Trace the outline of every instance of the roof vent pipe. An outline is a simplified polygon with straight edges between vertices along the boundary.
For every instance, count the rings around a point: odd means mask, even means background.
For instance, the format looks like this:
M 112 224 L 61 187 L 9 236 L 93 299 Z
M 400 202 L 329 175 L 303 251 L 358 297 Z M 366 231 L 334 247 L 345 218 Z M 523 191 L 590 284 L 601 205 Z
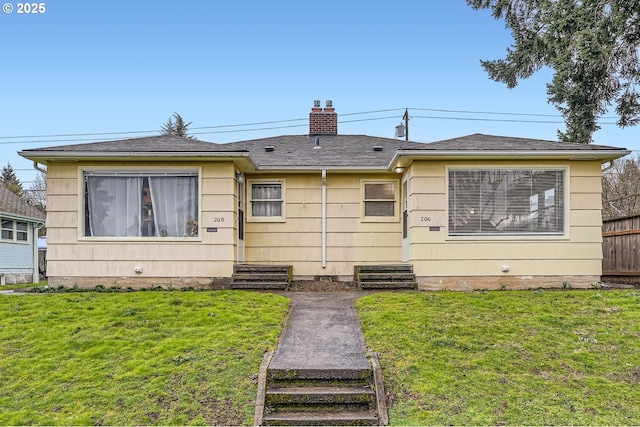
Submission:
M 321 149 L 320 142 L 319 138 L 316 138 L 314 147 L 312 148 L 317 149 Z

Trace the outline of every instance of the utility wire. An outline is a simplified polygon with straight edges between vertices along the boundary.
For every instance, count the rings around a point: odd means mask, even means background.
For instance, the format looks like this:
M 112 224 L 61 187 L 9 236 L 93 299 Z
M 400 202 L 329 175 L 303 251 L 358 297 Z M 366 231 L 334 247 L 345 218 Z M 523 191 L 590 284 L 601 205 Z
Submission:
M 86 133 L 72 133 L 11 136 L 0 136 L 0 145 L 63 142 L 84 142 L 107 141 L 122 139 L 117 137 L 109 138 L 103 137 L 111 135 L 132 135 L 147 134 L 151 136 L 159 134 L 160 130 L 135 130 L 129 131 Z M 191 134 L 198 135 L 232 133 L 305 127 L 307 123 L 295 125 L 252 127 L 264 125 L 304 121 L 308 118 L 296 118 L 281 120 L 196 127 L 190 128 L 190 132 L 196 130 L 220 129 L 215 131 L 197 132 Z M 561 124 L 565 121 L 543 120 L 508 119 L 499 119 L 472 117 L 445 116 L 411 115 L 411 119 L 451 120 L 468 121 L 527 123 L 554 124 Z M 429 111 L 446 113 L 469 114 L 496 115 L 532 117 L 561 117 L 557 115 L 547 114 L 484 111 L 436 109 L 414 107 L 408 109 L 419 111 Z M 395 108 L 351 113 L 338 114 L 339 117 L 343 117 L 405 110 L 405 108 Z M 397 119 L 396 115 L 363 119 L 343 120 L 339 123 L 352 123 L 356 122 Z M 611 125 L 616 123 L 610 122 L 603 122 L 599 124 Z M 613 117 L 603 117 L 603 119 L 613 119 Z M 98 138 L 83 138 L 93 136 Z M 229 129 L 231 128 L 244 128 L 242 129 Z M 43 139 L 31 139 L 33 138 L 45 138 Z

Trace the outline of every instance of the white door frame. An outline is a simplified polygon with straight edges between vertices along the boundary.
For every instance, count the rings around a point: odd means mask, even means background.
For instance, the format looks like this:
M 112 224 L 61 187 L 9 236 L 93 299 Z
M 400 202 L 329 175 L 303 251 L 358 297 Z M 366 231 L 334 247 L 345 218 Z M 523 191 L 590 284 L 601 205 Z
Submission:
M 246 218 L 245 215 L 245 210 L 246 206 L 245 204 L 246 194 L 244 174 L 238 173 L 237 176 L 237 196 L 238 204 L 237 208 L 238 210 L 237 214 L 238 222 L 237 247 L 237 263 L 245 263 L 245 243 L 244 239 Z
M 410 262 L 410 238 L 409 233 L 410 233 L 408 204 L 409 190 L 409 174 L 405 174 L 402 180 L 401 193 L 401 198 L 402 234 L 402 262 Z

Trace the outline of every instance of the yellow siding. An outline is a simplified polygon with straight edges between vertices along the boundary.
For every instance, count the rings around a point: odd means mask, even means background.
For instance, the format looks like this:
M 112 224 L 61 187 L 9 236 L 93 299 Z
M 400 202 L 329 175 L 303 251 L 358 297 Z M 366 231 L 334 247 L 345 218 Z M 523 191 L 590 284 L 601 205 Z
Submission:
M 207 278 L 231 276 L 235 253 L 236 220 L 235 213 L 235 170 L 231 162 L 208 163 L 204 165 L 198 163 L 180 162 L 151 163 L 139 162 L 134 163 L 126 162 L 114 163 L 81 162 L 77 163 L 49 163 L 47 176 L 48 183 L 48 273 L 49 277 L 64 276 L 89 278 L 130 276 L 143 279 L 150 278 L 200 277 Z M 156 170 L 176 168 L 187 168 L 191 170 L 200 170 L 201 210 L 199 237 L 192 240 L 164 240 L 159 238 L 127 240 L 123 239 L 92 239 L 83 237 L 84 219 L 80 219 L 79 213 L 84 211 L 82 169 L 100 168 L 112 170 Z M 133 271 L 140 266 L 143 272 L 139 275 Z
M 539 277 L 547 281 L 554 277 L 582 277 L 590 280 L 601 273 L 601 204 L 600 165 L 598 161 L 560 162 L 513 161 L 502 163 L 487 161 L 414 161 L 407 169 L 408 186 L 409 262 L 419 278 L 437 277 L 439 282 L 462 277 L 486 277 L 494 280 Z M 167 239 L 90 239 L 83 236 L 82 168 L 105 167 L 100 163 L 50 163 L 48 175 L 48 275 L 55 277 L 126 277 L 139 278 L 230 277 L 237 258 L 238 219 L 235 168 L 231 162 L 192 163 L 188 162 L 136 163 L 123 162 L 110 164 L 109 169 L 184 167 L 200 171 L 201 208 L 199 236 L 193 240 Z M 263 174 L 246 174 L 244 179 L 285 179 L 285 222 L 245 222 L 245 263 L 292 264 L 294 276 L 334 275 L 349 279 L 355 264 L 400 263 L 402 259 L 402 217 L 378 222 L 363 219 L 362 180 L 394 180 L 399 204 L 402 176 L 394 173 L 354 174 L 329 171 L 327 176 L 326 267 L 322 267 L 322 234 L 321 173 Z M 549 167 L 566 169 L 566 197 L 565 234 L 560 236 L 465 238 L 448 236 L 448 166 L 469 166 L 477 167 Z M 251 208 L 248 187 L 245 210 L 246 218 Z M 137 266 L 144 271 L 137 276 L 134 272 Z M 509 266 L 509 272 L 502 272 L 503 266 Z
M 411 262 L 417 276 L 432 277 L 496 276 L 501 277 L 530 276 L 591 276 L 600 274 L 602 253 L 601 242 L 601 206 L 600 163 L 596 161 L 566 162 L 544 162 L 522 161 L 500 163 L 484 161 L 470 162 L 435 162 L 417 161 L 411 164 L 409 186 L 410 199 L 409 208 L 409 233 Z M 567 172 L 565 178 L 566 196 L 565 234 L 561 236 L 541 237 L 516 237 L 465 238 L 448 236 L 447 166 L 470 166 L 475 167 L 565 167 Z M 509 272 L 501 272 L 504 265 L 509 265 Z M 429 230 L 438 225 L 439 230 Z
M 336 173 L 329 171 L 327 175 L 326 207 L 327 217 L 327 240 L 326 267 L 322 267 L 321 235 L 322 223 L 322 182 L 320 172 L 313 174 L 287 175 L 285 200 L 286 222 L 246 222 L 246 262 L 281 264 L 293 265 L 294 275 L 304 276 L 323 275 L 353 275 L 353 264 L 401 262 L 401 224 L 398 219 L 391 222 L 365 222 L 362 217 L 363 213 L 361 180 L 392 179 L 396 182 L 396 192 L 400 191 L 400 176 L 394 173 L 368 175 Z

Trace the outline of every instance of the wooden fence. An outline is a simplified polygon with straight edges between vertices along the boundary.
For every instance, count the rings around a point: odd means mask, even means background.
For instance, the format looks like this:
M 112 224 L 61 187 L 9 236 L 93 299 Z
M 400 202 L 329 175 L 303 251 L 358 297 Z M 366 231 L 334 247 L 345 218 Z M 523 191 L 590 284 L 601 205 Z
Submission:
M 614 282 L 632 284 L 640 284 L 640 215 L 636 216 L 619 218 L 603 221 L 603 247 L 602 280 L 606 282 Z

